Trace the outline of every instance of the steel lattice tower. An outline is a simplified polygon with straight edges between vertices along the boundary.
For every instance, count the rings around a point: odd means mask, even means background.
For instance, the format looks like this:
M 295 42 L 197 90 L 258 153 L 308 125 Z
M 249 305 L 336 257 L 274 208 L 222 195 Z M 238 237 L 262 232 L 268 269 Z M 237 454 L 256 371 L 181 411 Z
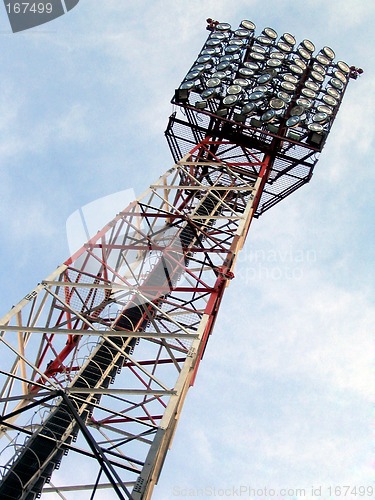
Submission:
M 340 61 L 335 63 L 332 49 L 325 47 L 314 55 L 315 47 L 308 39 L 297 45 L 293 36 L 285 32 L 280 38 L 273 29 L 267 28 L 257 37 L 254 24 L 246 20 L 234 31 L 229 24 L 208 20 L 209 36 L 203 48 L 172 100 L 178 110 L 169 119 L 166 135 L 175 164 L 81 248 L 17 304 L 1 319 L 1 469 L 0 498 L 5 499 L 33 499 L 53 490 L 61 497 L 87 489 L 91 499 L 107 488 L 118 498 L 146 499 L 152 496 L 188 390 L 194 381 L 225 290 L 233 278 L 236 259 L 244 244 L 252 218 L 258 216 L 310 180 L 313 170 L 336 115 L 349 80 L 362 72 Z M 90 463 L 92 480 L 89 485 L 73 475 L 63 487 L 49 481 L 62 460 L 74 462 L 74 457 Z

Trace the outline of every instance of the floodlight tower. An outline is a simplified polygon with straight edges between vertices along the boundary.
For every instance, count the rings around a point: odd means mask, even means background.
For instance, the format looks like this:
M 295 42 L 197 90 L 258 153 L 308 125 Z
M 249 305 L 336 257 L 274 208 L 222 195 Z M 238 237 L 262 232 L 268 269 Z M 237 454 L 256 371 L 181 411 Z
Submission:
M 2 437 L 0 499 L 32 499 L 53 491 L 62 498 L 76 498 L 77 491 L 88 491 L 88 497 L 150 499 L 172 438 L 188 388 L 193 384 L 225 290 L 234 277 L 234 264 L 244 243 L 253 217 L 257 217 L 310 180 L 313 170 L 339 108 L 349 80 L 362 71 L 334 59 L 335 53 L 327 46 L 316 52 L 312 42 L 304 39 L 299 45 L 289 32 L 279 37 L 274 29 L 266 28 L 256 36 L 254 23 L 245 20 L 234 31 L 229 24 L 208 20 L 209 38 L 172 99 L 177 108 L 169 120 L 166 135 L 175 163 L 140 197 L 129 205 L 78 251 L 37 286 L 2 318 L 1 323 L 1 429 Z M 89 463 L 89 475 L 85 477 L 85 462 Z

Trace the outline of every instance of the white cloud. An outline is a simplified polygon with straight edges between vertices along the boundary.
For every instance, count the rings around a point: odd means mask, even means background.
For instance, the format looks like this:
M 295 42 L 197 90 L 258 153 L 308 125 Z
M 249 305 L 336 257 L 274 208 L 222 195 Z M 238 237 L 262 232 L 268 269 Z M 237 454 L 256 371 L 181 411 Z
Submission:
M 74 103 L 71 107 L 66 110 L 65 114 L 58 118 L 56 122 L 55 128 L 53 128 L 49 131 L 52 137 L 62 142 L 82 142 L 90 137 L 89 122 L 89 114 L 87 108 L 79 103 Z
M 349 30 L 363 25 L 370 17 L 375 15 L 375 10 L 373 5 L 365 2 L 359 2 L 356 0 L 345 0 L 345 2 L 335 0 L 328 3 L 322 2 L 322 15 L 328 24 L 330 30 L 337 31 L 344 28 L 344 29 Z

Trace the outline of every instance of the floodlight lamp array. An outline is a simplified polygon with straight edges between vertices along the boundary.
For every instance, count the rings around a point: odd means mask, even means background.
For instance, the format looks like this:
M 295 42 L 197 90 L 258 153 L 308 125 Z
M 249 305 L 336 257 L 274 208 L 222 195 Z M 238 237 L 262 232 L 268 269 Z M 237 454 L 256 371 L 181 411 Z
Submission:
M 318 51 L 310 40 L 305 39 L 297 45 L 295 37 L 288 32 L 279 36 L 274 29 L 267 27 L 257 36 L 255 32 L 256 27 L 253 22 L 245 20 L 234 31 L 228 23 L 217 23 L 211 28 L 209 36 L 199 55 L 176 92 L 172 102 L 184 106 L 250 127 L 260 129 L 281 136 L 291 138 L 299 143 L 309 143 L 312 134 L 319 139 L 315 143 L 322 145 L 331 127 L 343 97 L 351 72 L 350 67 L 343 61 L 334 61 L 336 53 L 329 47 L 324 47 Z

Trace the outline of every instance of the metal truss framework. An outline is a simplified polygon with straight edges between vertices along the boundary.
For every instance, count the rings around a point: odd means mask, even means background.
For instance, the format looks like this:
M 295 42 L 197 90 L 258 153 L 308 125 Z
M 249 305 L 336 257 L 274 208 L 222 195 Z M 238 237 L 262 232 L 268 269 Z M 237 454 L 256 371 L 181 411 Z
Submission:
M 0 320 L 0 498 L 30 500 L 49 493 L 56 498 L 76 498 L 78 491 L 87 493 L 87 498 L 109 497 L 139 500 L 150 499 L 175 430 L 186 394 L 193 382 L 214 324 L 226 286 L 234 277 L 234 266 L 252 221 L 309 181 L 337 113 L 349 79 L 356 79 L 363 71 L 341 61 L 333 63 L 334 52 L 327 46 L 313 57 L 314 45 L 306 39 L 297 47 L 293 36 L 287 33 L 280 37 L 268 27 L 256 38 L 252 21 L 243 21 L 235 32 L 228 24 L 209 20 L 209 38 L 171 101 L 183 114 L 172 113 L 165 133 L 175 164 L 156 183 L 126 208 Z M 70 452 L 69 460 L 62 460 Z
M 90 499 L 109 487 L 118 498 L 150 499 L 172 438 L 188 388 L 192 385 L 214 323 L 225 288 L 234 276 L 234 265 L 272 168 L 271 156 L 224 139 L 220 140 L 205 138 L 169 170 L 139 198 L 120 213 L 94 237 L 30 293 L 1 320 L 0 354 L 2 359 L 0 377 L 1 432 L 2 436 L 0 497 L 30 499 L 52 491 L 60 498 L 73 498 L 77 491 L 87 490 Z M 78 478 L 64 472 L 63 456 L 69 453 L 78 457 Z M 61 469 L 50 484 L 51 473 L 61 465 Z M 89 474 L 85 478 L 85 464 L 88 460 Z M 70 455 L 70 467 L 75 459 Z

